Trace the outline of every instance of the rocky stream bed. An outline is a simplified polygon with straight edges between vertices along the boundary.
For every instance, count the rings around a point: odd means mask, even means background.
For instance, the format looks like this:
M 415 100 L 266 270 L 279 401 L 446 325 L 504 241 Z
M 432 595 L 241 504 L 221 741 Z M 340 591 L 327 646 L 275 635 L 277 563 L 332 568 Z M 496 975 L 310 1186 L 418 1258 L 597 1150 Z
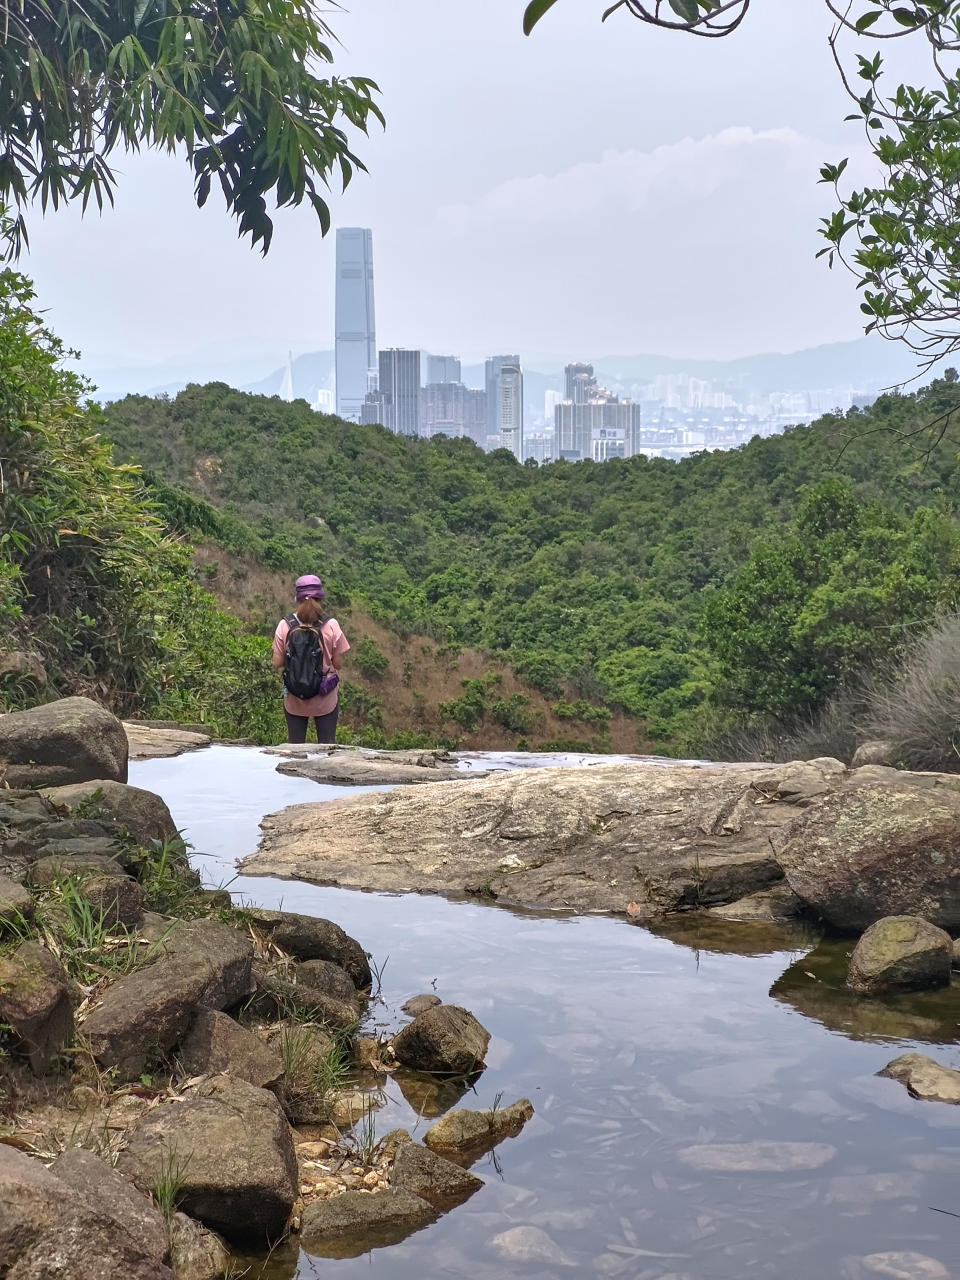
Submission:
M 960 1273 L 960 1107 L 957 1048 L 960 993 L 950 978 L 956 917 L 958 780 L 820 761 L 782 767 L 678 765 L 674 762 L 442 758 L 433 753 L 278 752 L 208 743 L 200 728 L 101 725 L 102 751 L 84 707 L 45 710 L 46 748 L 16 746 L 16 717 L 0 717 L 0 755 L 14 789 L 0 798 L 0 996 L 5 1094 L 0 1142 L 0 1274 L 18 1280 L 57 1276 L 292 1277 L 360 1272 L 391 1277 L 611 1275 L 666 1280 L 891 1276 L 935 1280 Z M 91 910 L 109 936 L 68 937 L 63 915 L 89 923 Z M 200 887 L 175 847 L 174 826 L 191 841 Z M 64 790 L 20 791 L 45 768 Z

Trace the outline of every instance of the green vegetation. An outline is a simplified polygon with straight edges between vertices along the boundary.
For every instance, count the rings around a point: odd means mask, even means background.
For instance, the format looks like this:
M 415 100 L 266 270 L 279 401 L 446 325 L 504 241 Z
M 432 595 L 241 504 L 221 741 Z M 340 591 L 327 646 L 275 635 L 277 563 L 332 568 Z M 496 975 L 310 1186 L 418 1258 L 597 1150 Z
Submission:
M 45 696 L 80 693 L 92 695 L 122 714 L 153 711 L 158 716 L 208 721 L 226 736 L 277 736 L 282 721 L 265 638 L 247 636 L 235 619 L 222 612 L 194 580 L 189 550 L 168 534 L 162 503 L 150 503 L 136 467 L 115 464 L 98 409 L 84 405 L 85 384 L 62 366 L 65 351 L 34 310 L 32 289 L 23 275 L 0 271 L 0 648 L 29 652 L 42 676 L 15 673 L 0 680 L 0 711 L 30 704 Z
M 306 0 L 259 0 L 255 5 L 223 0 L 0 0 L 0 82 L 5 87 L 0 104 L 0 201 L 17 214 L 0 232 L 14 254 L 26 240 L 25 212 L 33 196 L 56 208 L 62 201 L 112 201 L 115 178 L 109 164 L 112 153 L 153 147 L 184 156 L 193 172 L 196 202 L 203 206 L 215 181 L 241 233 L 268 250 L 273 228 L 264 199 L 271 195 L 279 206 L 310 202 L 325 233 L 331 218 L 321 192 L 337 173 L 344 186 L 361 163 L 351 150 L 346 128 L 365 131 L 370 117 L 383 120 L 374 100 L 377 85 L 363 77 L 320 79 L 314 72 L 333 62 L 331 30 Z

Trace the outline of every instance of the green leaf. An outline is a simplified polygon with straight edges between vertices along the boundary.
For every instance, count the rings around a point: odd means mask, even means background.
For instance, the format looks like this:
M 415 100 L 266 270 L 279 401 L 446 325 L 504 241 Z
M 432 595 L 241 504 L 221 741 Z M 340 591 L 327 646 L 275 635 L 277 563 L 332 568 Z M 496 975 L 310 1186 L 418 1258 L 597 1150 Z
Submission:
M 856 31 L 861 34 L 867 30 L 877 22 L 880 16 L 880 10 L 865 13 L 856 21 L 855 26 Z
M 525 35 L 529 35 L 533 28 L 546 13 L 558 0 L 531 0 L 524 13 L 523 20 L 523 31 Z
M 700 7 L 696 0 L 669 0 L 670 8 L 680 16 L 683 21 L 691 24 L 696 22 L 700 17 Z

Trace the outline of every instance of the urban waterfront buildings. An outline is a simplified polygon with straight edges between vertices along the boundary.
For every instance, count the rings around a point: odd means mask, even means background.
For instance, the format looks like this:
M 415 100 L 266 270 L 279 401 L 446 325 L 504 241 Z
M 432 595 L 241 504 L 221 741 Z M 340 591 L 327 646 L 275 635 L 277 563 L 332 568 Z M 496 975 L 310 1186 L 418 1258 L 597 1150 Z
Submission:
M 372 231 L 364 228 L 338 228 L 336 235 L 335 358 L 336 402 L 338 416 L 359 423 L 365 396 L 375 383 L 377 359 L 376 351 Z

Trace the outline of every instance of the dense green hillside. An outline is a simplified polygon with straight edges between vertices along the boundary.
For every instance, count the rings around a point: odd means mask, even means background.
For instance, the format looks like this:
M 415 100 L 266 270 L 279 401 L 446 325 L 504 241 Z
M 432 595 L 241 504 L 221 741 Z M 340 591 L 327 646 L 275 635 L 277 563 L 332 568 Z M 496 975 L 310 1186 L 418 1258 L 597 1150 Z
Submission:
M 238 393 L 221 384 L 191 387 L 172 400 L 131 397 L 108 407 L 106 420 L 120 457 L 146 466 L 168 521 L 187 530 L 203 527 L 227 545 L 256 552 L 276 568 L 320 571 L 340 599 L 361 599 L 376 618 L 402 634 L 419 631 L 443 643 L 471 645 L 508 657 L 519 674 L 558 699 L 566 686 L 583 699 L 641 716 L 661 739 L 694 748 L 725 709 L 790 716 L 812 710 L 864 661 L 881 661 L 900 644 L 905 632 L 960 596 L 960 554 L 953 516 L 957 503 L 956 443 L 949 430 L 910 434 L 960 405 L 960 390 L 953 375 L 912 396 L 884 396 L 874 405 L 726 453 L 705 453 L 678 464 L 659 459 L 521 467 L 505 451 L 485 455 L 467 441 L 410 439 L 314 413 L 307 404 Z M 463 724 L 483 693 L 468 689 L 451 715 Z M 209 500 L 221 513 L 185 499 L 183 489 Z

